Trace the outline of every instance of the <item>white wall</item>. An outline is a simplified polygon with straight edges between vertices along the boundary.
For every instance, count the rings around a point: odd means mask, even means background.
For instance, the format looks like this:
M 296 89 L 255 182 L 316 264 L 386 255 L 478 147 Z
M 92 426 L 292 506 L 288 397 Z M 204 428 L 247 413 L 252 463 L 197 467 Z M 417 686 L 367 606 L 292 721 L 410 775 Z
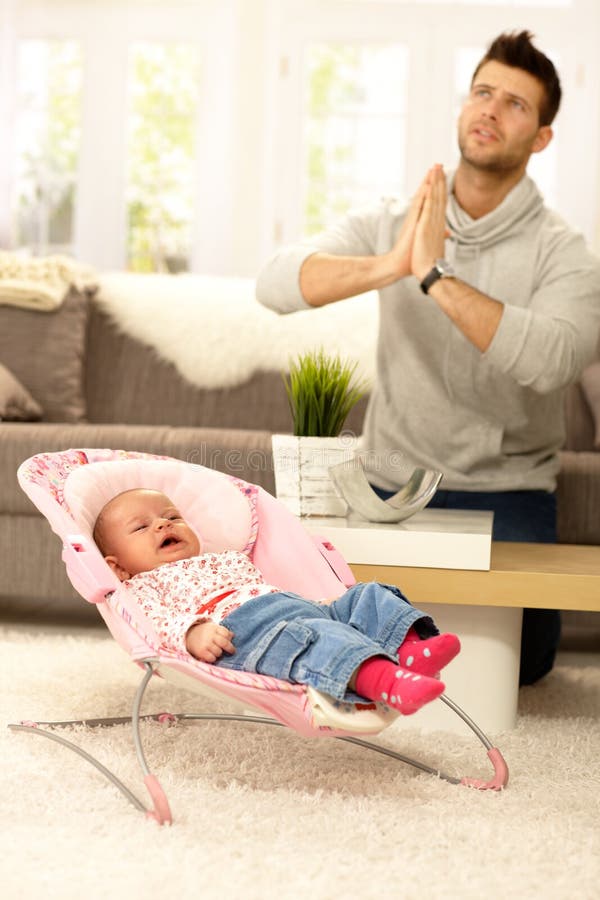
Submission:
M 10 205 L 9 200 L 11 191 L 13 170 L 10 137 L 10 125 L 14 116 L 14 98 L 12 87 L 14 80 L 14 56 L 16 35 L 15 30 L 15 0 L 6 0 L 0 7 L 0 247 L 7 246 L 10 229 Z

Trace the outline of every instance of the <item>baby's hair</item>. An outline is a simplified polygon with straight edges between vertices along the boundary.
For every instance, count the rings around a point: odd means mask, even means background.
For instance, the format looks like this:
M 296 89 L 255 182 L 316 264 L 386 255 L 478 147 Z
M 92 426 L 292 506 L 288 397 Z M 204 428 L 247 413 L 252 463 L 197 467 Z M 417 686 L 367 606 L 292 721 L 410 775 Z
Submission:
M 103 556 L 107 555 L 105 527 L 105 514 L 110 504 L 124 493 L 128 493 L 128 491 L 121 491 L 108 500 L 101 509 L 96 519 L 93 530 L 92 537 L 98 548 Z
M 92 537 L 96 545 L 103 556 L 106 556 L 105 537 L 103 530 L 104 522 L 104 515 L 105 506 L 100 512 L 94 525 Z

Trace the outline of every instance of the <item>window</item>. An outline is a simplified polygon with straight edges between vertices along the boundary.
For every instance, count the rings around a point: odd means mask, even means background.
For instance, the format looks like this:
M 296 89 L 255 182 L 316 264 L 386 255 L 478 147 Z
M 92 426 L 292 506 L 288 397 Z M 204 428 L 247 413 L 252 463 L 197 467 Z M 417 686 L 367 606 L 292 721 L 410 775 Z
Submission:
M 407 48 L 400 46 L 369 46 L 330 44 L 313 44 L 308 46 L 305 57 L 304 176 L 305 180 L 304 205 L 305 233 L 310 234 L 320 230 L 350 208 L 373 200 L 382 195 L 403 192 L 405 167 L 406 91 L 408 60 Z
M 82 58 L 79 44 L 71 41 L 23 40 L 18 45 L 17 70 L 16 171 L 13 201 L 13 242 L 16 247 L 27 246 L 35 254 L 43 255 L 52 252 L 66 253 L 72 250 L 76 181 L 81 125 Z
M 11 1 L 0 34 L 0 131 L 8 137 L 0 146 L 0 241 L 4 247 L 70 253 L 102 270 L 129 268 L 135 271 L 201 271 L 252 276 L 276 246 L 319 231 L 348 210 L 386 195 L 410 196 L 432 162 L 457 163 L 456 114 L 476 61 L 490 38 L 508 28 L 530 28 L 557 62 L 565 96 L 550 147 L 533 156 L 528 170 L 551 205 L 599 249 L 599 64 L 596 51 L 600 5 L 592 0 L 470 0 L 457 5 L 450 0 L 271 0 L 256 4 L 234 0 L 176 0 L 175 5 L 137 0 L 67 0 L 57 3 Z
M 127 246 L 128 266 L 131 270 L 143 272 L 176 272 L 189 270 L 195 199 L 194 169 L 196 120 L 199 92 L 199 68 L 196 47 L 181 44 L 136 43 L 130 47 L 129 90 L 130 94 L 127 189 L 127 213 L 128 225 Z

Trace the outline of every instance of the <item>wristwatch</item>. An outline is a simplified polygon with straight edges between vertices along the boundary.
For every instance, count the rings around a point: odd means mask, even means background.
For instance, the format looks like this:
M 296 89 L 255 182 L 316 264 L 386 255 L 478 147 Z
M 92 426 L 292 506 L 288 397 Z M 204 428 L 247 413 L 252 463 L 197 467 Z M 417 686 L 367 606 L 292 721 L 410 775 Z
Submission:
M 448 261 L 444 259 L 436 259 L 433 267 L 420 284 L 421 290 L 426 294 L 428 293 L 430 288 L 435 282 L 441 278 L 450 277 L 455 277 L 455 271 Z

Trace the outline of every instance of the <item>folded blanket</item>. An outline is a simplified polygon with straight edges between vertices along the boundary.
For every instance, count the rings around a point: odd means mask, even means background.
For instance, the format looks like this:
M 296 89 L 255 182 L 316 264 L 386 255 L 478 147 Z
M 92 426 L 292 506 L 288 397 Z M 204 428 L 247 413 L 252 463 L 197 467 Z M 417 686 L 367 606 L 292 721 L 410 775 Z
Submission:
M 12 305 L 42 311 L 50 311 L 56 309 L 62 303 L 72 286 L 81 291 L 96 289 L 97 285 L 95 272 L 91 267 L 80 264 L 69 257 L 58 255 L 36 258 L 8 252 L 0 251 L 0 304 Z

